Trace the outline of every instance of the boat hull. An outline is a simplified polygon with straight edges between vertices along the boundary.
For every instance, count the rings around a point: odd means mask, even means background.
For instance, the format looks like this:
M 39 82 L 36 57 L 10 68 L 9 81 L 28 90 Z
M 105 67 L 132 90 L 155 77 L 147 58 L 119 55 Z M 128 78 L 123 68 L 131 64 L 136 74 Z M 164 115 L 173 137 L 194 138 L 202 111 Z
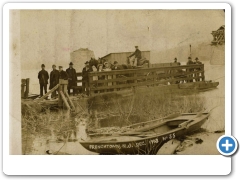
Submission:
M 115 154 L 136 155 L 134 154 L 143 155 L 155 155 L 164 144 L 165 143 L 170 140 L 176 138 L 180 137 L 194 131 L 198 130 L 203 124 L 207 120 L 208 116 L 204 116 L 201 120 L 193 123 L 189 126 L 183 127 L 179 127 L 172 130 L 167 133 L 162 134 L 158 134 L 152 135 L 153 134 L 146 135 L 148 134 L 143 134 L 141 135 L 145 138 L 134 140 L 130 139 L 136 135 L 130 136 L 122 136 L 120 137 L 127 140 L 122 141 L 118 141 L 113 138 L 118 138 L 117 136 L 113 136 L 112 139 L 108 139 L 106 142 L 102 141 L 96 141 L 98 142 L 93 141 L 83 142 L 85 141 L 80 142 L 81 145 L 88 150 L 94 152 L 102 154 Z
M 215 88 L 219 85 L 219 82 L 213 82 L 205 81 L 202 81 L 198 82 L 186 83 L 180 84 L 178 85 L 180 89 L 194 89 L 203 90 Z

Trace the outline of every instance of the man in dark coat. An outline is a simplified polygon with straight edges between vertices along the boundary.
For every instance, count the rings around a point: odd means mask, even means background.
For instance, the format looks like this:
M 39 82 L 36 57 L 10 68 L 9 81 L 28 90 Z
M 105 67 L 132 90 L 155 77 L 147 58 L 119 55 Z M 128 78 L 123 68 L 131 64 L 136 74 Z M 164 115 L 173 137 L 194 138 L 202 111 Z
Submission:
M 70 94 L 70 89 L 73 89 L 73 95 L 75 95 L 75 90 L 74 86 L 77 86 L 77 76 L 76 71 L 73 67 L 73 63 L 71 62 L 70 62 L 69 67 L 66 71 L 68 75 L 68 94 Z
M 85 66 L 82 71 L 82 90 L 84 94 L 89 95 L 89 86 L 88 77 L 88 73 L 92 71 L 92 69 L 89 65 L 89 63 L 87 60 L 85 63 Z
M 68 75 L 65 71 L 64 72 L 62 68 L 64 67 L 60 66 L 59 67 L 59 79 L 68 80 Z
M 187 65 L 192 65 L 195 63 L 193 62 L 191 57 L 188 57 L 188 60 Z M 189 68 L 191 69 L 187 69 L 187 72 L 191 72 L 194 71 L 194 68 Z M 191 75 L 188 75 L 188 79 L 189 78 L 193 77 L 193 74 L 189 74 Z M 186 81 L 188 82 L 193 82 L 193 79 L 189 80 Z
M 43 96 L 43 87 L 46 95 L 47 92 L 47 87 L 49 76 L 48 72 L 45 70 L 45 66 L 43 63 L 41 66 L 42 70 L 40 72 L 39 70 L 38 76 L 40 87 L 40 96 Z
M 59 81 L 62 80 L 68 80 L 68 73 L 67 75 L 66 71 L 63 71 L 63 67 L 61 66 L 59 66 Z M 61 89 L 64 93 L 65 92 L 67 91 L 67 87 L 65 86 L 60 87 L 62 88 L 58 88 L 58 94 L 59 93 L 61 92 L 59 92 Z
M 137 62 L 137 66 L 139 64 L 139 60 L 142 59 L 141 52 L 138 48 L 138 46 L 135 46 L 135 50 L 136 48 L 135 52 L 128 57 L 129 58 L 133 56 L 135 56 L 135 58 L 133 62 L 133 65 L 136 65 Z
M 49 88 L 50 90 L 56 86 L 59 82 L 59 72 L 56 68 L 56 65 L 52 65 L 52 69 L 53 69 L 50 74 L 50 84 Z M 51 97 L 54 98 L 57 96 L 56 91 L 52 92 L 52 93 Z
M 199 61 L 198 57 L 196 57 L 195 60 L 195 64 L 198 64 L 199 65 L 203 63 Z M 195 74 L 196 76 L 196 81 L 200 81 L 199 75 L 200 77 L 201 73 L 197 73 Z M 199 71 L 202 69 L 200 68 L 196 68 L 195 71 Z

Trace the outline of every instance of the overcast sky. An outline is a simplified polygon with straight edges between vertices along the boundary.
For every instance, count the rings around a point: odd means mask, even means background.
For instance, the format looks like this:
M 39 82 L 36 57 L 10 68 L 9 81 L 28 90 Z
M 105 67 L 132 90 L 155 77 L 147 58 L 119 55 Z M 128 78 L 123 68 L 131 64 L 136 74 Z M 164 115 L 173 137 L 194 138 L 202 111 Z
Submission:
M 224 13 L 222 10 L 127 10 L 64 10 L 40 10 L 20 11 L 20 12 L 21 66 L 23 70 L 39 68 L 39 64 L 46 63 L 53 63 L 67 65 L 70 61 L 70 52 L 82 48 L 88 48 L 94 52 L 96 58 L 101 57 L 112 52 L 125 52 L 134 51 L 134 46 L 138 45 L 141 50 L 160 51 L 197 42 L 212 41 L 211 31 L 216 30 L 221 26 L 225 24 Z

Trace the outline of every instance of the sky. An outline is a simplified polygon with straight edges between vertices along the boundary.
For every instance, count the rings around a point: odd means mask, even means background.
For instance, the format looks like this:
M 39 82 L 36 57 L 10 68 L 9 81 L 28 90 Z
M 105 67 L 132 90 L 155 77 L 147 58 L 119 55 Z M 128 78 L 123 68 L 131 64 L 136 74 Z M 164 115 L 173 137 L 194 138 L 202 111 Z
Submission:
M 106 54 L 114 52 L 124 52 L 135 51 L 134 46 L 138 45 L 140 50 L 161 51 L 167 50 L 173 48 L 184 46 L 191 43 L 211 41 L 212 39 L 211 31 L 216 30 L 221 26 L 225 24 L 224 14 L 223 10 L 21 10 L 19 14 L 20 25 L 16 24 L 21 27 L 13 27 L 19 28 L 21 69 L 24 70 L 39 69 L 41 64 L 60 64 L 67 67 L 70 60 L 70 52 L 74 51 L 81 48 L 87 48 L 93 51 L 96 58 L 105 56 Z

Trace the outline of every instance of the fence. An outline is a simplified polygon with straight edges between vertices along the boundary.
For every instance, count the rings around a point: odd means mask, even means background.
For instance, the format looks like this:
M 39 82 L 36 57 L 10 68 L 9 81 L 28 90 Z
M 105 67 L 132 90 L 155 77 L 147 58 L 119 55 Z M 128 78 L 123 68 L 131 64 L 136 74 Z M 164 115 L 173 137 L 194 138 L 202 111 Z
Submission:
M 95 72 L 90 72 L 88 81 L 89 87 L 89 96 L 93 96 L 97 94 L 102 93 L 114 91 L 120 91 L 124 89 L 127 89 L 140 86 L 155 86 L 161 84 L 173 84 L 186 82 L 203 81 L 205 77 L 204 74 L 204 65 L 202 64 L 198 65 L 194 64 L 194 65 L 171 66 L 165 67 L 159 67 L 140 69 L 115 70 L 111 71 Z M 82 73 L 77 73 L 78 77 Z M 78 82 L 82 82 L 80 79 Z M 82 88 L 79 85 L 78 88 Z

